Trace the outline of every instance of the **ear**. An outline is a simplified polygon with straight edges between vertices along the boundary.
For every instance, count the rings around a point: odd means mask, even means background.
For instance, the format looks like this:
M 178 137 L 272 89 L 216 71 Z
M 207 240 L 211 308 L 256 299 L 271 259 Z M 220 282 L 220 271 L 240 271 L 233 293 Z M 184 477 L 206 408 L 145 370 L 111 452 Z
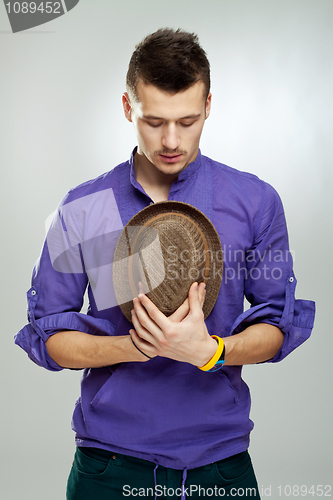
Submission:
M 131 118 L 132 109 L 129 97 L 127 92 L 124 92 L 122 96 L 122 101 L 125 117 L 126 117 L 128 121 L 132 122 L 132 116 Z
M 205 110 L 205 118 L 206 120 L 209 116 L 211 108 L 211 101 L 212 95 L 210 92 L 209 94 L 206 101 Z

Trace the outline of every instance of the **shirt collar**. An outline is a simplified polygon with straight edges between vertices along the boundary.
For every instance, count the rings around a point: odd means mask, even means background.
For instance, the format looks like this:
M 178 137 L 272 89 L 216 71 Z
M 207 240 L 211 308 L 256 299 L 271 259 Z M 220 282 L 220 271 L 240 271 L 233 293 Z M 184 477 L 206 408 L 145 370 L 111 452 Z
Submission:
M 188 179 L 197 173 L 199 169 L 201 166 L 202 161 L 202 157 L 200 149 L 199 148 L 197 158 L 192 162 L 179 174 L 177 182 L 182 181 Z
M 135 169 L 134 162 L 134 157 L 136 153 L 137 149 L 137 145 L 133 150 L 131 155 L 129 163 L 130 163 L 130 181 L 133 186 L 134 187 L 142 192 L 144 192 L 143 189 L 136 179 Z

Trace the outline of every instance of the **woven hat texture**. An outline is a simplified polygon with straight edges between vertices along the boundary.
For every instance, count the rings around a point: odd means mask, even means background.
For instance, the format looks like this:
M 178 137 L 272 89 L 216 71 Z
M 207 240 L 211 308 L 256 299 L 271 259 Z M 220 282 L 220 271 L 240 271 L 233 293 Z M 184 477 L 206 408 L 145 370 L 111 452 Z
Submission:
M 206 283 L 206 295 L 203 310 L 205 318 L 209 315 L 216 301 L 221 285 L 223 266 L 223 256 L 221 243 L 218 234 L 210 220 L 200 211 L 191 205 L 176 201 L 165 201 L 150 205 L 139 212 L 132 218 L 124 228 L 117 242 L 113 262 L 113 281 L 116 298 L 119 305 L 126 318 L 131 321 L 132 300 L 141 292 L 146 294 L 159 309 L 167 316 L 171 315 L 184 301 L 187 297 L 191 284 L 196 281 Z

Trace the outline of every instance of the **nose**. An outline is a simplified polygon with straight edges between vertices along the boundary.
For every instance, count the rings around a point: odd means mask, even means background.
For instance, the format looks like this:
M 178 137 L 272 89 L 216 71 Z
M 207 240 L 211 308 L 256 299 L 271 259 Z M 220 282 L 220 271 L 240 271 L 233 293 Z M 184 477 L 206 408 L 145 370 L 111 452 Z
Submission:
M 163 147 L 168 148 L 166 149 L 174 150 L 178 148 L 180 144 L 180 139 L 179 134 L 177 128 L 175 124 L 169 124 L 164 127 L 163 133 L 162 142 Z

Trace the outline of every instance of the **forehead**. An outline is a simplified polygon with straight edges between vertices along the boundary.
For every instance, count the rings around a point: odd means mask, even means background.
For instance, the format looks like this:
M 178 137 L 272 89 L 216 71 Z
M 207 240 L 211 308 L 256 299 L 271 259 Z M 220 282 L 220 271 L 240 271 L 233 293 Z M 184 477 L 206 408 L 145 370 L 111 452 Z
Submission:
M 134 103 L 139 116 L 153 116 L 171 120 L 203 112 L 205 103 L 205 86 L 203 82 L 199 81 L 184 91 L 173 93 L 167 92 L 159 89 L 153 85 L 147 84 L 139 80 L 137 87 L 138 102 Z

